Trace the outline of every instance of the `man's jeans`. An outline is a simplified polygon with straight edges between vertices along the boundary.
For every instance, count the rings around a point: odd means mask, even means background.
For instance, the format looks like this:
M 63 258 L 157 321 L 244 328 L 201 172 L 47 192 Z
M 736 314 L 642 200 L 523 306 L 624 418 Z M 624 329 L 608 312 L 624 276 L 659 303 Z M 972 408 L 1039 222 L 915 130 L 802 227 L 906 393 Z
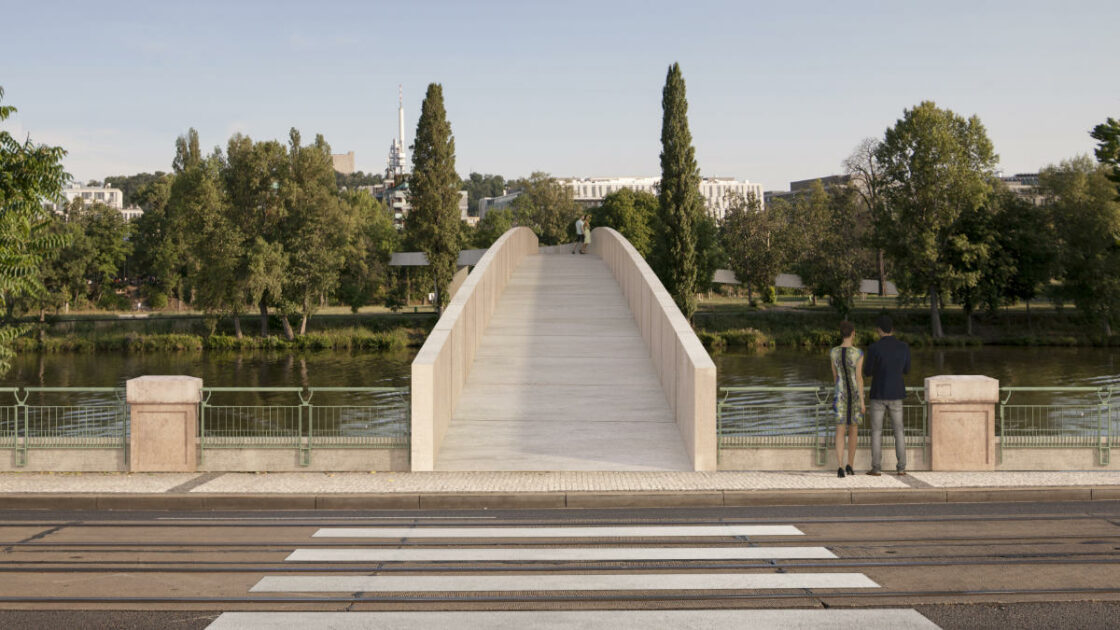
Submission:
M 906 453 L 903 424 L 903 400 L 886 400 L 870 399 L 872 467 L 873 471 L 881 471 L 882 455 L 882 433 L 884 413 L 889 410 L 895 439 L 895 449 L 897 461 L 897 471 L 904 471 L 906 467 Z

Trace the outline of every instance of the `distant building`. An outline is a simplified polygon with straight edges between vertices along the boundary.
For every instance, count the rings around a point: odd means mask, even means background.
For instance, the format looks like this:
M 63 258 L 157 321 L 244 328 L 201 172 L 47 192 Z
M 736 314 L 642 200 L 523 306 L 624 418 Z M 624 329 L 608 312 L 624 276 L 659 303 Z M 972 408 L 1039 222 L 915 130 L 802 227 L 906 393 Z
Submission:
M 660 177 L 622 177 L 620 178 L 568 178 L 557 180 L 572 190 L 574 200 L 583 207 L 599 206 L 606 196 L 623 189 L 648 192 L 657 195 Z M 708 213 L 718 219 L 722 219 L 734 198 L 738 196 L 745 198 L 754 195 L 761 200 L 763 193 L 761 184 L 737 180 L 733 178 L 702 178 L 699 187 L 703 199 Z
M 124 207 L 122 190 L 110 187 L 73 185 L 61 191 L 68 204 L 77 198 L 81 198 L 87 205 L 94 203 L 101 203 L 121 211 Z
M 143 216 L 144 212 L 142 208 L 135 206 L 134 206 L 121 209 L 121 213 L 126 221 L 132 221 L 138 219 Z
M 820 182 L 826 191 L 833 187 L 840 186 L 848 186 L 852 181 L 852 176 L 847 174 L 839 174 L 801 180 L 790 182 L 790 191 L 766 191 L 761 197 L 767 207 L 775 199 L 788 199 L 810 191 L 814 182 Z
M 1042 205 L 1044 198 L 1039 190 L 1039 173 L 1022 173 L 1011 176 L 1000 176 L 1000 180 L 1006 184 L 1009 190 L 1017 196 L 1030 202 L 1035 205 Z
M 353 151 L 350 151 L 345 154 L 332 154 L 333 167 L 335 171 L 344 175 L 352 175 L 355 171 L 355 155 Z
M 508 193 L 495 197 L 485 197 L 479 200 L 478 217 L 480 220 L 485 217 L 486 213 L 492 210 L 496 210 L 511 207 L 513 200 L 520 196 L 521 192 L 517 191 L 512 193 Z
M 392 214 L 395 226 L 399 229 L 403 228 L 405 220 L 411 207 L 409 202 L 408 177 L 408 163 L 404 140 L 403 89 L 399 94 L 398 123 L 398 137 L 393 139 L 390 146 L 384 178 L 382 183 L 371 186 L 360 186 L 359 189 L 367 191 L 389 208 Z

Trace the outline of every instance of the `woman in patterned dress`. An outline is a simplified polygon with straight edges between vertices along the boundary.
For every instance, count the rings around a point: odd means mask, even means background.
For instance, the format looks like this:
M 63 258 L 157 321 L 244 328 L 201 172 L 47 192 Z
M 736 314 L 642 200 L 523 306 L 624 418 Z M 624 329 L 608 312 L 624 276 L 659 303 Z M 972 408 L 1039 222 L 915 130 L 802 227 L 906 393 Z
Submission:
M 863 366 L 864 352 L 854 346 L 855 330 L 853 324 L 844 320 L 839 326 L 842 337 L 842 344 L 831 349 L 830 357 L 833 379 L 835 386 L 833 410 L 836 418 L 836 453 L 838 466 L 837 477 L 854 474 L 853 466 L 858 437 L 858 428 L 866 412 L 864 396 Z M 847 466 L 843 465 L 844 444 L 845 434 L 847 438 Z

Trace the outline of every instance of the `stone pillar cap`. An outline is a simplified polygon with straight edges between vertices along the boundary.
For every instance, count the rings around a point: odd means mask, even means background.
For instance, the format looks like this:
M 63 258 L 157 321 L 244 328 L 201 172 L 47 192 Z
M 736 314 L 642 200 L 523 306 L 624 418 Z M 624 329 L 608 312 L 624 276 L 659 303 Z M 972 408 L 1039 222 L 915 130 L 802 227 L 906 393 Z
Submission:
M 202 378 L 180 375 L 154 375 L 129 379 L 126 383 L 126 400 L 128 404 L 193 404 L 201 402 L 201 391 L 203 384 Z
M 925 378 L 925 390 L 926 398 L 929 403 L 995 403 L 999 401 L 999 380 L 983 375 L 939 375 Z

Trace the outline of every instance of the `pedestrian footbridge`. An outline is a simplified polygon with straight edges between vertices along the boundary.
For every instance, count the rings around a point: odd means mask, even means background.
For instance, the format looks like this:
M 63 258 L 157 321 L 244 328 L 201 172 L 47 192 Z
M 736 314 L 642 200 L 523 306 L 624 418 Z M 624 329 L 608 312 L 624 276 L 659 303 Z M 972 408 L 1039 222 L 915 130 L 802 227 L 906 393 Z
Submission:
M 596 228 L 588 255 L 571 254 L 570 246 L 543 248 L 528 228 L 514 228 L 499 238 L 464 281 L 412 365 L 411 469 L 416 470 L 510 470 L 533 471 L 572 470 L 714 470 L 716 465 L 715 367 L 695 334 L 644 260 L 620 234 L 610 228 Z

